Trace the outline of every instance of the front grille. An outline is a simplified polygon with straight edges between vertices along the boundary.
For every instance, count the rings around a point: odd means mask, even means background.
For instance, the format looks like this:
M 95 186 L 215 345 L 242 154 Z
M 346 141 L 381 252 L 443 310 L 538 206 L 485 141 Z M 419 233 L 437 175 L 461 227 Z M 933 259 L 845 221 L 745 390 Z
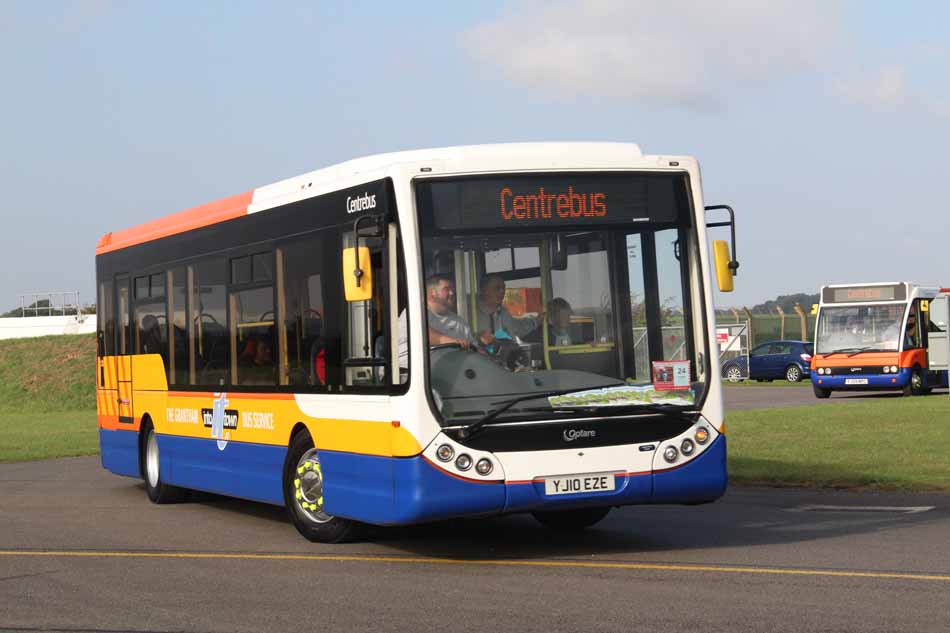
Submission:
M 842 375 L 846 376 L 868 374 L 884 374 L 883 370 L 884 366 L 841 366 L 837 367 L 825 368 L 831 370 L 831 375 Z

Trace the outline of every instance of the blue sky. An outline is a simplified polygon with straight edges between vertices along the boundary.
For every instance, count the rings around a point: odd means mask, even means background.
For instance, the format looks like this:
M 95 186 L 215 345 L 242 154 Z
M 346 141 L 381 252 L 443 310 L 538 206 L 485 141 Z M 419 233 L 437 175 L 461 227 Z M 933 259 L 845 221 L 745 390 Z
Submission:
M 0 5 L 0 147 L 0 216 L 4 221 L 0 266 L 0 312 L 16 305 L 21 291 L 76 290 L 92 301 L 94 246 L 101 234 L 360 155 L 421 147 L 506 141 L 607 140 L 638 142 L 646 153 L 695 154 L 702 164 L 706 203 L 730 203 L 737 209 L 740 269 L 736 293 L 718 300 L 725 305 L 752 305 L 780 293 L 815 290 L 822 283 L 901 279 L 950 285 L 950 208 L 944 196 L 950 165 L 941 154 L 950 144 L 950 7 L 944 3 L 826 2 L 598 2 L 350 3 L 207 2 L 123 3 L 103 2 L 7 2 Z

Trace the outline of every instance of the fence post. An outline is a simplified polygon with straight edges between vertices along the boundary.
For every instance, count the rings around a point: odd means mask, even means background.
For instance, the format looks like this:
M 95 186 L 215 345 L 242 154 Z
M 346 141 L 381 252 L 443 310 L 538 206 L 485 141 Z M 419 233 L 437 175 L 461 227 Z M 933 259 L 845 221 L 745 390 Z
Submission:
M 743 307 L 742 309 L 747 318 L 749 325 L 749 346 L 750 348 L 755 346 L 755 332 L 754 323 L 751 311 L 747 307 Z
M 775 308 L 780 317 L 780 335 L 779 339 L 784 341 L 785 337 L 785 315 L 784 311 L 780 306 L 776 305 Z
M 729 308 L 729 309 L 733 316 L 737 324 L 740 323 L 740 319 L 738 311 L 733 307 Z
M 804 341 L 808 341 L 808 334 L 807 317 L 803 308 L 798 302 L 794 306 L 794 310 L 798 315 L 800 320 L 801 330 L 801 335 L 800 340 Z

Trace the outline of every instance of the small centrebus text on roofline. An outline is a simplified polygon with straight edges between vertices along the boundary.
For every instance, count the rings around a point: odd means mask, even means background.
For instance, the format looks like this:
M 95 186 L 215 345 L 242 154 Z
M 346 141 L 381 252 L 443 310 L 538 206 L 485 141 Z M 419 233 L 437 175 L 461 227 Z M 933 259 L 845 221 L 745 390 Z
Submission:
M 829 285 L 821 288 L 819 309 L 816 323 L 815 350 L 811 363 L 811 375 L 815 396 L 826 399 L 833 391 L 900 390 L 906 395 L 921 395 L 938 386 L 947 386 L 947 369 L 934 363 L 934 345 L 945 344 L 947 333 L 946 317 L 936 318 L 930 304 L 950 294 L 950 289 L 903 282 L 885 282 L 853 285 Z
M 164 504 L 197 489 L 285 506 L 296 529 L 312 541 L 339 542 L 358 524 L 411 524 L 464 516 L 525 512 L 554 527 L 584 527 L 602 519 L 613 506 L 655 503 L 701 503 L 716 500 L 726 488 L 726 443 L 709 277 L 714 263 L 720 290 L 731 290 L 736 250 L 718 240 L 710 253 L 698 164 L 692 157 L 645 156 L 632 144 L 547 143 L 444 148 L 367 157 L 320 170 L 104 236 L 97 246 L 98 320 L 97 394 L 102 464 L 113 473 L 142 478 L 151 501 Z

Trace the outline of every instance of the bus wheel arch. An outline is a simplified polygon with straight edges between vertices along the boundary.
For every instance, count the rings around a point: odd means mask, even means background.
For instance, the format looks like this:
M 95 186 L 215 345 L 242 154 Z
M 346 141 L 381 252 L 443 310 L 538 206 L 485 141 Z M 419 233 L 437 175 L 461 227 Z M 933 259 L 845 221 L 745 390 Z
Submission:
M 285 504 L 289 518 L 300 534 L 312 542 L 335 543 L 345 541 L 354 531 L 357 522 L 344 518 L 330 515 L 323 510 L 323 470 L 309 429 L 303 423 L 298 423 L 292 431 L 289 443 L 283 471 L 282 484 Z
M 142 418 L 139 434 L 139 452 L 140 472 L 145 484 L 146 493 L 152 502 L 158 504 L 174 503 L 184 500 L 187 495 L 187 491 L 181 488 L 163 482 L 161 476 L 158 440 L 150 415 L 145 414 Z

